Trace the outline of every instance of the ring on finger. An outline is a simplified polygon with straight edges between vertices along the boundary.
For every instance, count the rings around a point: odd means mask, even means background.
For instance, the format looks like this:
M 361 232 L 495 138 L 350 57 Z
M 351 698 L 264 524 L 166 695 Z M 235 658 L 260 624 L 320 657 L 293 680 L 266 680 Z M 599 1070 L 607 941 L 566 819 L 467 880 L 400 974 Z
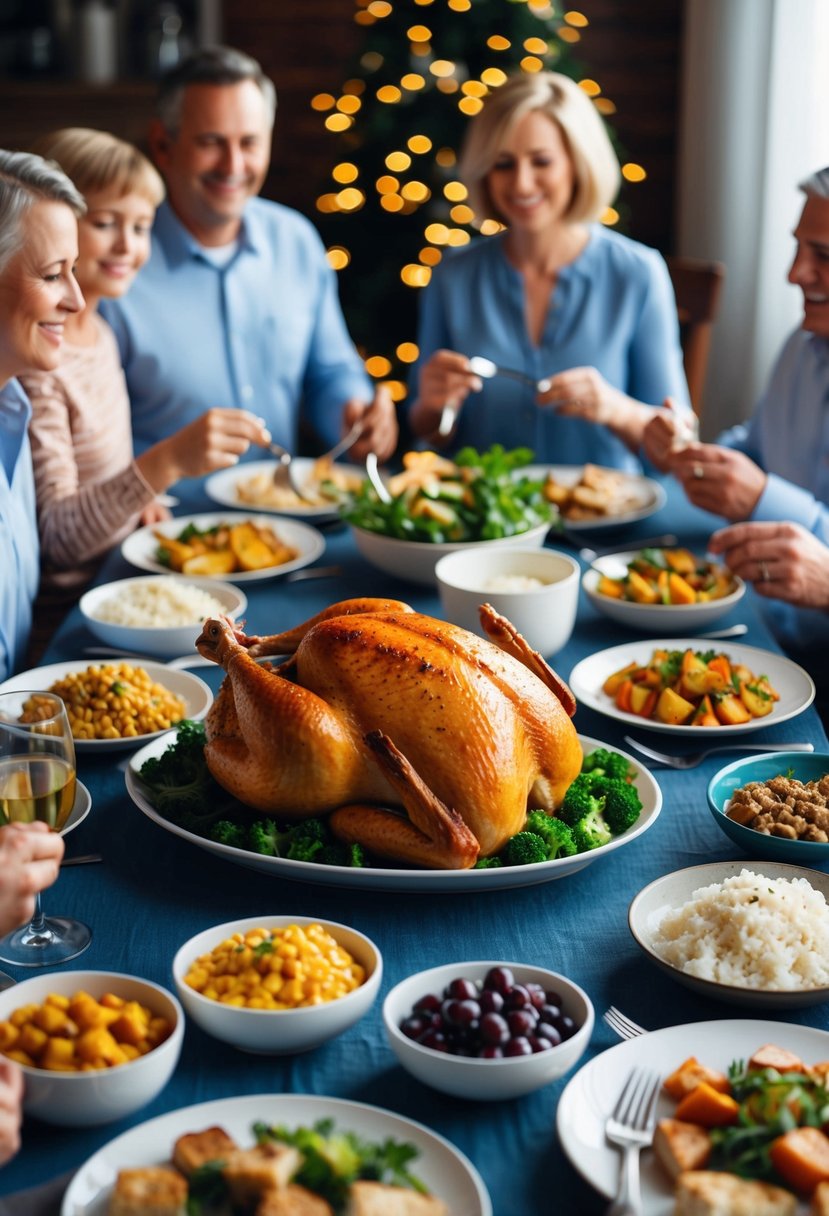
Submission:
M 692 471 L 693 477 L 696 479 L 703 479 L 705 475 L 704 466 L 698 462 L 693 464 Z
M 771 575 L 766 561 L 760 559 L 759 564 L 759 572 L 761 582 L 766 582 L 770 581 Z

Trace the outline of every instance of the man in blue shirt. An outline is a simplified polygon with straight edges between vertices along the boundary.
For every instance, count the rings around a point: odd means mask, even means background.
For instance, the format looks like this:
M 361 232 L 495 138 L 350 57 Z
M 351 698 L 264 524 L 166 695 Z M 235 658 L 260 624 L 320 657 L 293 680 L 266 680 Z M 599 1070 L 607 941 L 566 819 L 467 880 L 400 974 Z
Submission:
M 163 78 L 149 143 L 169 193 L 156 218 L 151 258 L 127 296 L 103 308 L 118 337 L 131 400 L 136 451 L 142 451 L 213 406 L 245 408 L 259 414 L 276 442 L 296 450 L 300 412 L 328 447 L 359 418 L 366 428 L 351 454 L 357 460 L 373 449 L 383 459 L 392 453 L 398 434 L 393 404 L 385 389 L 374 391 L 346 329 L 338 301 L 336 279 L 315 228 L 296 211 L 256 197 L 267 173 L 276 100 L 274 88 L 256 61 L 227 47 L 200 49 Z

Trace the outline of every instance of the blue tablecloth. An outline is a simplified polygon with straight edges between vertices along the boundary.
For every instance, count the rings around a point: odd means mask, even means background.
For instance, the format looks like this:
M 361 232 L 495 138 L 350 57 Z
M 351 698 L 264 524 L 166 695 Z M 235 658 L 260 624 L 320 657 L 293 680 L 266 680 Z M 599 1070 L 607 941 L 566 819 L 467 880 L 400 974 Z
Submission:
M 535 963 L 565 973 L 587 989 L 598 1017 L 588 1055 L 600 1052 L 616 1041 L 599 1016 L 612 1002 L 649 1028 L 735 1015 L 734 1010 L 692 994 L 659 972 L 642 956 L 627 930 L 627 904 L 644 885 L 664 873 L 709 859 L 726 859 L 740 855 L 714 823 L 704 798 L 707 782 L 723 761 L 714 759 L 689 772 L 657 770 L 665 801 L 662 816 L 642 838 L 561 882 L 463 897 L 363 892 L 277 880 L 224 862 L 164 831 L 143 816 L 126 795 L 120 753 L 107 759 L 79 756 L 79 775 L 93 795 L 90 818 L 66 841 L 69 854 L 100 851 L 104 864 L 66 870 L 45 897 L 45 911 L 74 915 L 92 925 L 95 935 L 90 949 L 69 967 L 127 971 L 171 987 L 170 963 L 178 946 L 194 933 L 227 919 L 269 913 L 296 913 L 347 922 L 375 939 L 384 954 L 383 993 L 409 973 L 438 963 L 497 958 Z M 15 1192 L 71 1169 L 125 1128 L 172 1109 L 216 1097 L 261 1092 L 309 1092 L 366 1101 L 420 1120 L 448 1137 L 474 1161 L 489 1188 L 497 1216 L 553 1211 L 565 1216 L 585 1216 L 603 1211 L 606 1202 L 575 1174 L 559 1148 L 554 1129 L 557 1102 L 567 1078 L 519 1101 L 477 1105 L 435 1093 L 411 1079 L 397 1065 L 384 1039 L 379 1000 L 371 1012 L 346 1034 L 311 1053 L 288 1059 L 243 1055 L 188 1025 L 180 1066 L 159 1098 L 131 1119 L 101 1128 L 75 1131 L 27 1121 L 22 1152 L 0 1172 L 0 1194 Z M 434 591 L 396 581 L 373 570 L 357 555 L 347 529 L 327 531 L 324 564 L 341 563 L 342 576 L 309 583 L 247 583 L 249 631 L 273 632 L 298 623 L 328 603 L 357 594 L 394 595 L 423 611 L 440 614 Z M 611 537 L 626 548 L 644 536 L 670 528 L 699 552 L 718 521 L 693 509 L 669 486 L 669 502 L 658 515 Z M 565 678 L 580 658 L 633 636 L 600 616 L 582 599 L 575 635 L 553 663 Z M 814 708 L 788 722 L 770 726 L 750 741 L 808 741 L 826 751 L 827 738 Z M 76 609 L 62 628 L 45 659 L 75 658 L 92 642 Z M 751 592 L 722 624 L 745 620 L 752 645 L 776 648 L 758 614 L 758 602 Z M 579 731 L 621 747 L 625 727 L 581 707 L 575 720 Z M 815 1007 L 790 1014 L 790 1020 L 829 1029 L 827 1009 Z M 638 737 L 666 750 L 689 743 L 642 730 Z M 101 575 L 103 580 L 135 574 L 114 554 Z M 216 688 L 220 672 L 209 670 L 206 676 Z

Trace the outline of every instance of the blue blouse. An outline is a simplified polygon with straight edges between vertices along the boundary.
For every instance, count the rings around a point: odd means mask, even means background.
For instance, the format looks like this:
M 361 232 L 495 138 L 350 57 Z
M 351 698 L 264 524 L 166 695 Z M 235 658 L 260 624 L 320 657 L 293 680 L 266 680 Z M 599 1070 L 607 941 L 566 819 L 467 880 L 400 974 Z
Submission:
M 25 653 L 32 621 L 32 605 L 38 588 L 39 568 L 39 548 L 36 518 L 34 483 L 27 428 L 31 415 L 30 403 L 16 380 L 10 380 L 0 388 L 0 572 L 0 680 L 6 679 L 19 665 Z
M 436 350 L 445 349 L 485 357 L 503 366 L 523 371 L 535 381 L 575 367 L 592 365 L 613 386 L 645 404 L 661 405 L 667 395 L 688 407 L 689 397 L 683 367 L 675 299 L 667 267 L 658 252 L 597 224 L 590 226 L 588 243 L 577 259 L 559 271 L 539 346 L 533 345 L 526 327 L 523 278 L 506 257 L 503 235 L 481 239 L 444 257 L 422 294 L 418 343 L 421 353 L 412 378 L 411 401 L 415 400 L 420 367 Z M 508 447 L 531 446 L 538 461 L 578 465 L 588 461 L 639 472 L 642 467 L 623 443 L 606 429 L 581 419 L 560 417 L 553 408 L 538 408 L 532 387 L 495 377 L 484 382 L 482 391 L 467 397 L 453 441 L 454 449 L 468 443 L 482 449 L 498 441 Z

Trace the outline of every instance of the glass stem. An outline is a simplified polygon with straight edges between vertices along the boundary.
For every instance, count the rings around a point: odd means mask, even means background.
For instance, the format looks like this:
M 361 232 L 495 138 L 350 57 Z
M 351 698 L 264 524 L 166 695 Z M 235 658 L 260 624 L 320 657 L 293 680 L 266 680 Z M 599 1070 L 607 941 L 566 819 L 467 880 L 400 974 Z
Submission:
M 42 935 L 46 932 L 45 918 L 42 909 L 41 893 L 37 892 L 35 899 L 35 906 L 33 916 L 29 926 L 29 931 L 31 934 Z

